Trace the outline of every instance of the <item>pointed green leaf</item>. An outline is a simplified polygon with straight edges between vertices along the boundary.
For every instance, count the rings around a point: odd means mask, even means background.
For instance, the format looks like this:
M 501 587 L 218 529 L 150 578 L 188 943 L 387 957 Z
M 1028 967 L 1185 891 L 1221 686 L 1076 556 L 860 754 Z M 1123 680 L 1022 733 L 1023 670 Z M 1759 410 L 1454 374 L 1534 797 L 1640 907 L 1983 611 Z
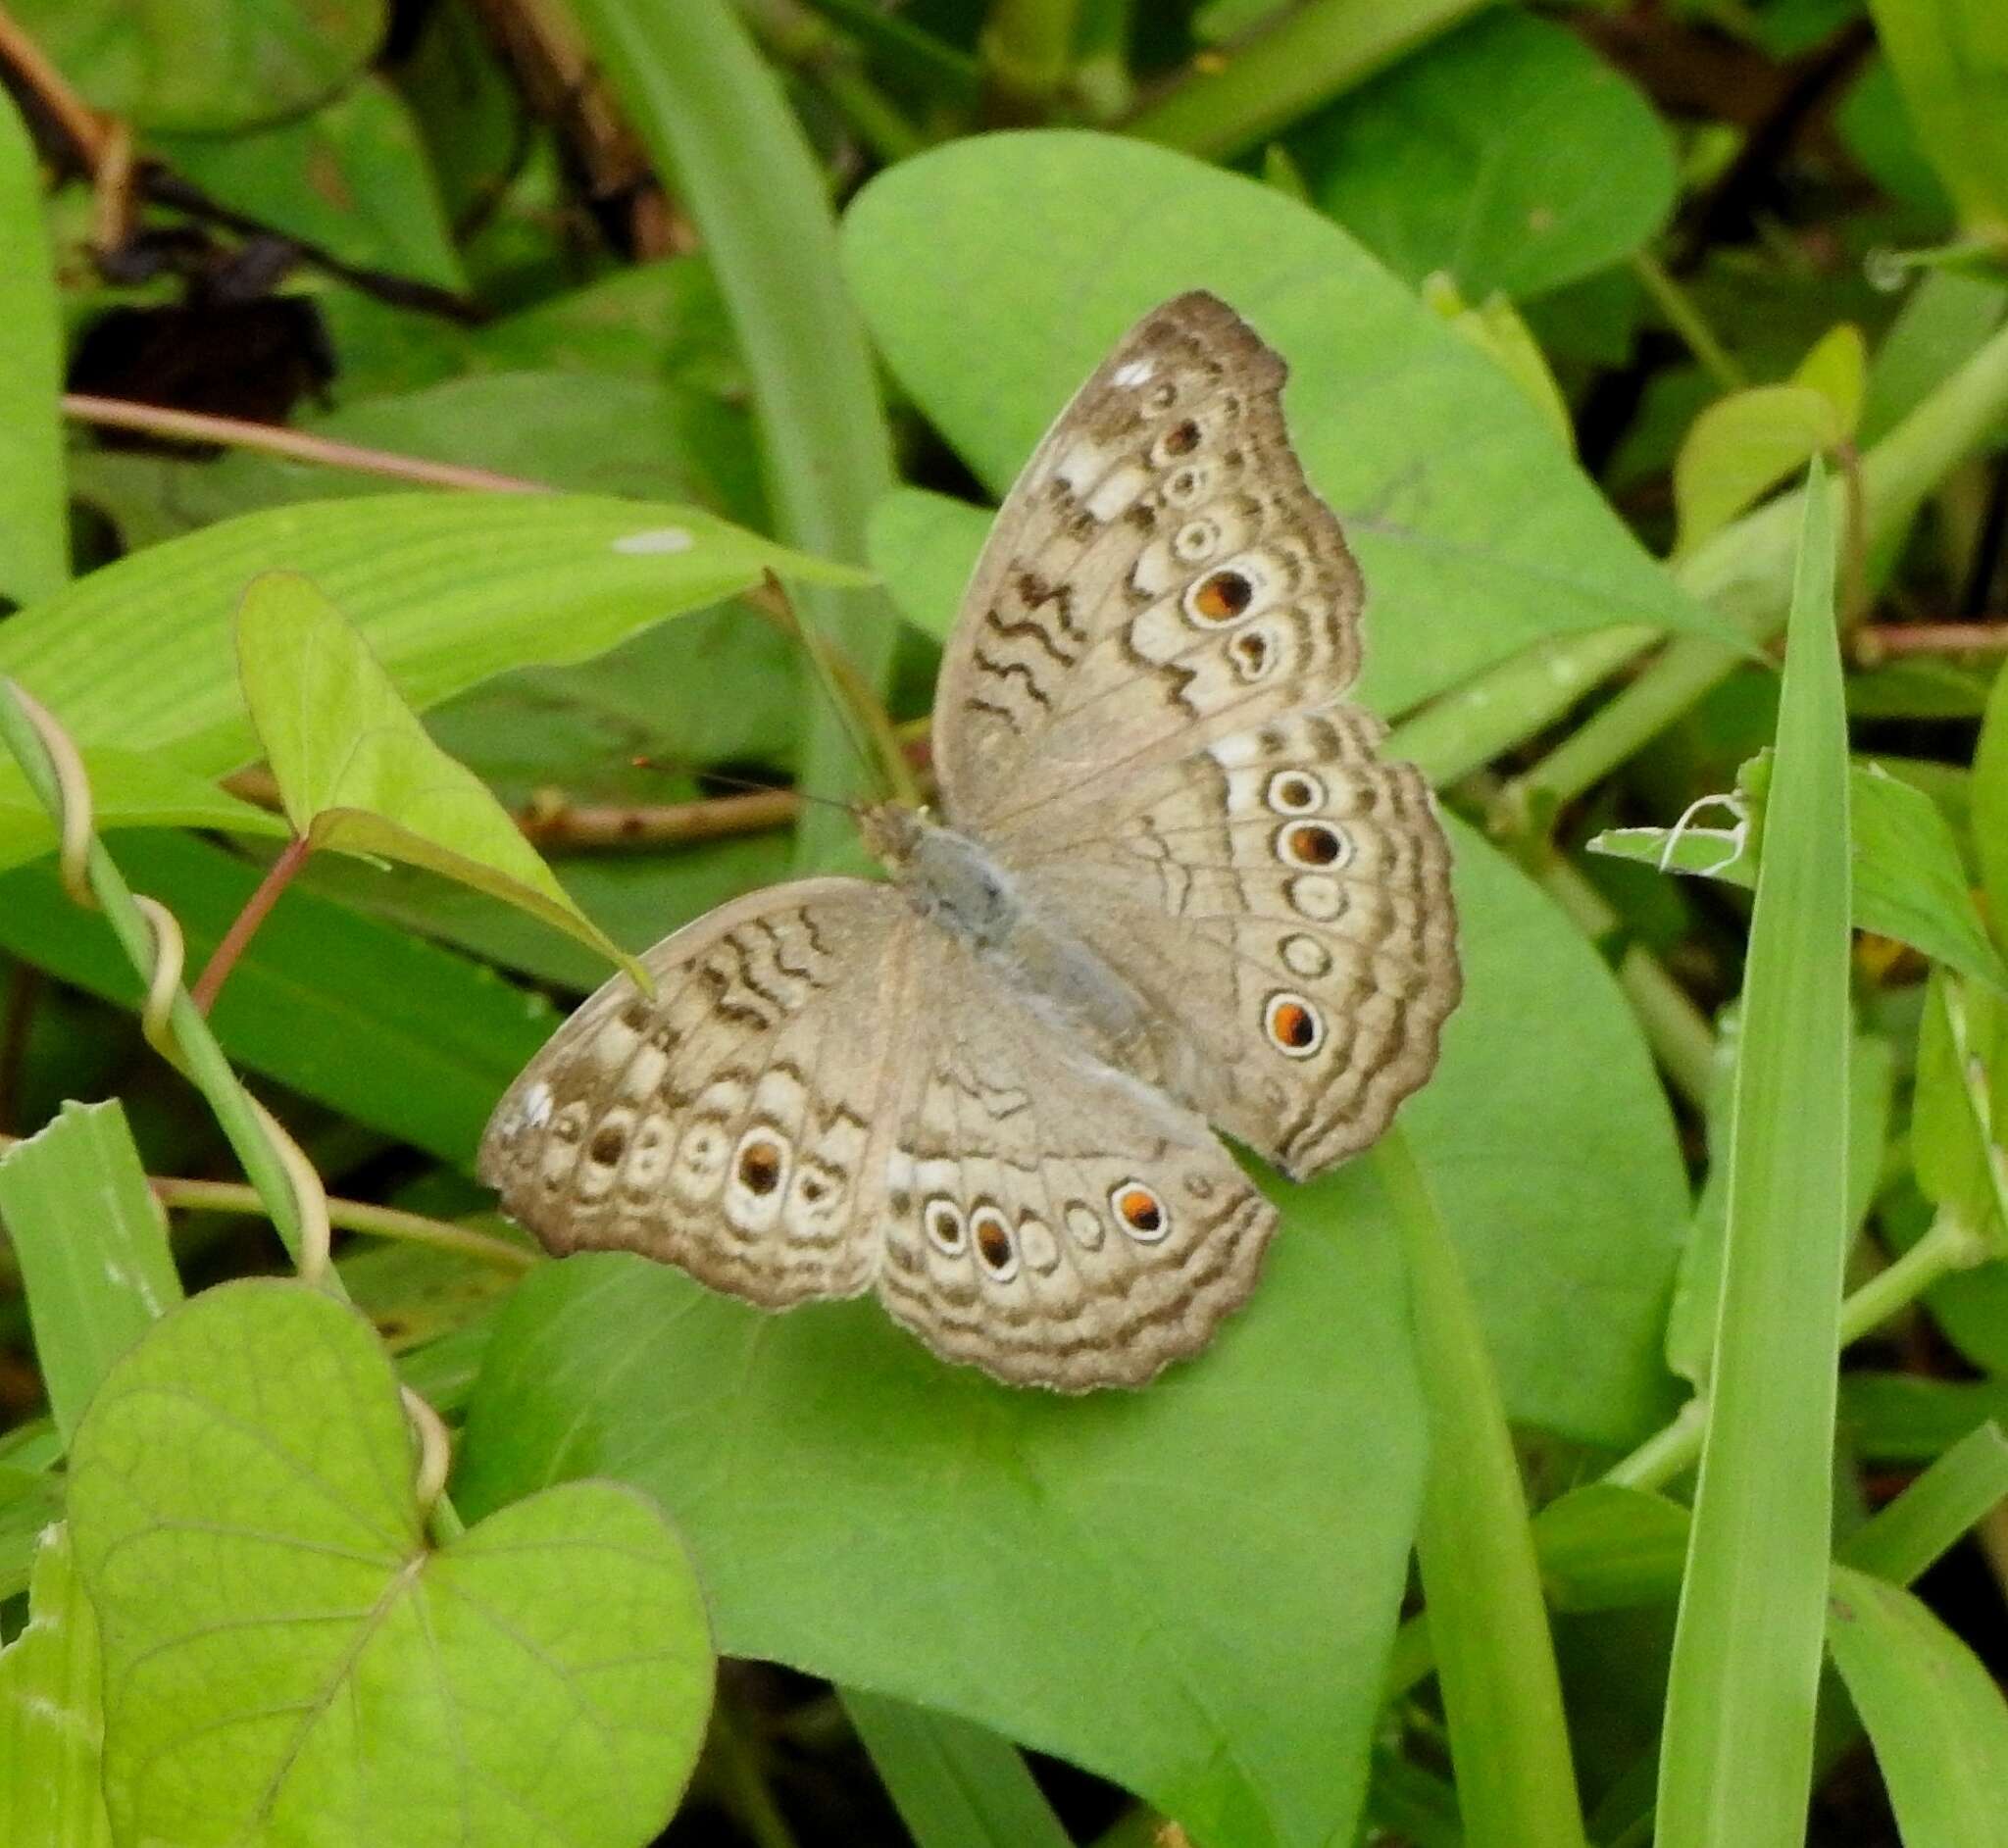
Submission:
M 22 603 L 56 592 L 69 575 L 69 537 L 62 422 L 58 404 L 63 369 L 62 341 L 48 232 L 41 209 L 39 170 L 34 147 L 11 97 L 0 93 L 0 325 L 8 330 L 0 346 L 0 594 Z
M 1728 394 L 1707 407 L 1694 421 L 1676 459 L 1673 481 L 1679 524 L 1676 553 L 1684 556 L 1814 456 L 1832 448 L 1843 434 L 1832 401 L 1821 390 L 1795 383 L 1757 386 Z
M 1970 1649 L 1912 1593 L 1862 1573 L 1835 1566 L 1827 1623 L 1827 1643 L 1875 1748 L 1905 1848 L 1999 1848 L 2008 1776 L 2008 1709 L 2000 1689 Z
M 1657 1842 L 1667 1848 L 1799 1848 L 1809 1795 L 1832 1500 L 1832 1460 L 1841 1271 L 1846 1238 L 1848 1012 L 1848 787 L 1845 724 L 1833 608 L 1834 533 L 1823 471 L 1816 460 L 1805 502 L 1778 731 L 1778 766 L 1766 818 L 1732 1100 L 1725 1256 L 1715 1371 L 1668 1692 L 1658 1781 Z
M 392 1373 L 370 1326 L 346 1307 L 291 1281 L 226 1283 L 175 1312 L 114 1371 L 74 1446 L 71 1517 L 78 1565 L 100 1618 L 105 1673 L 105 1794 L 119 1837 L 213 1848 L 254 1840 L 271 1848 L 366 1839 L 376 1848 L 597 1848 L 648 1839 L 666 1822 L 702 1739 L 713 1667 L 704 1615 L 686 1557 L 654 1506 L 631 1489 L 581 1481 L 527 1497 L 437 1548 L 427 1543 L 412 1489 L 413 1448 Z
M 245 699 L 295 832 L 315 847 L 389 858 L 421 866 L 519 906 L 636 972 L 636 966 L 578 910 L 484 782 L 435 745 L 357 628 L 311 581 L 295 574 L 270 572 L 252 581 L 237 617 L 237 647 Z
M 0 1655 L 0 1839 L 11 1848 L 108 1848 L 113 1838 L 99 1780 L 103 1726 L 97 1624 L 74 1566 L 68 1530 L 55 1524 L 43 1536 L 34 1558 L 25 1628 Z
M 38 1363 L 58 1427 L 69 1439 L 113 1363 L 139 1340 L 155 1320 L 181 1299 L 181 1286 L 168 1242 L 165 1215 L 151 1191 L 120 1104 L 112 1101 L 89 1105 L 66 1102 L 57 1120 L 0 1156 L 0 1216 L 22 1268 Z

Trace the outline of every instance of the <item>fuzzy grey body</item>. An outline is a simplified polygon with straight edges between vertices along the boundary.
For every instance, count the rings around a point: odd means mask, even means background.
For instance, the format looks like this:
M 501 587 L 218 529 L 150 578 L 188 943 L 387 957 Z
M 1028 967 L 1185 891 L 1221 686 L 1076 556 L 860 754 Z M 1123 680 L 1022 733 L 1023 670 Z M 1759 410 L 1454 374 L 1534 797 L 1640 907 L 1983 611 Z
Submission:
M 888 807 L 875 811 L 865 828 L 867 839 L 883 858 L 914 908 L 987 965 L 1038 1011 L 1051 1016 L 1109 1064 L 1133 1068 L 1151 1040 L 1153 1014 L 1144 998 L 1079 935 L 1029 903 L 1019 881 L 977 840 L 911 811 Z

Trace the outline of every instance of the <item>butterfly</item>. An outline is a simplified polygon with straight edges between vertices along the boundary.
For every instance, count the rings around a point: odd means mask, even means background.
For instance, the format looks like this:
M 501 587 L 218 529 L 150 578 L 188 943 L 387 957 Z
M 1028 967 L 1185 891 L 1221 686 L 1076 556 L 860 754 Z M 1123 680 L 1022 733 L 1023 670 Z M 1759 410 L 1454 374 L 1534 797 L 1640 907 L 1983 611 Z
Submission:
M 1204 1343 L 1252 1289 L 1278 1216 L 1215 1132 L 1224 1129 L 1295 1179 L 1313 1175 L 1374 1142 L 1435 1065 L 1439 1033 L 1461 991 L 1447 844 L 1423 775 L 1377 754 L 1384 726 L 1342 697 L 1359 672 L 1363 584 L 1334 516 L 1308 485 L 1282 423 L 1283 361 L 1223 301 L 1193 291 L 1145 315 L 1070 402 L 1006 498 L 972 578 L 940 671 L 932 733 L 939 816 L 884 803 L 860 810 L 861 832 L 890 880 L 817 876 L 728 903 L 646 953 L 656 997 L 616 976 L 564 1024 L 500 1100 L 480 1146 L 479 1174 L 551 1250 L 632 1249 L 767 1309 L 872 1291 L 937 1354 L 1013 1381 L 1072 1391 L 1142 1383 Z

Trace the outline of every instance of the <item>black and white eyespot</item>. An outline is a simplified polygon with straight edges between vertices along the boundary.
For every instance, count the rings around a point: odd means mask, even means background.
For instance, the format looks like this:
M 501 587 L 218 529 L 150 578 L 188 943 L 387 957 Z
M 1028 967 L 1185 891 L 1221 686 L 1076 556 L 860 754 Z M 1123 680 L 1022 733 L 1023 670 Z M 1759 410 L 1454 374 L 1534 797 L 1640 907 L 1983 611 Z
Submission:
M 1331 952 L 1315 937 L 1302 933 L 1295 933 L 1283 938 L 1279 947 L 1280 960 L 1292 972 L 1308 979 L 1319 979 L 1330 973 L 1332 963 Z
M 1171 1230 L 1171 1217 L 1167 1206 L 1157 1191 L 1133 1176 L 1122 1182 L 1110 1191 L 1110 1205 L 1118 1224 L 1136 1241 L 1148 1244 L 1161 1241 Z
M 923 1214 L 924 1226 L 930 1243 L 945 1256 L 960 1256 L 967 1247 L 968 1226 L 964 1212 L 955 1202 L 937 1195 L 927 1202 Z
M 1212 468 L 1203 462 L 1194 462 L 1176 469 L 1163 482 L 1161 491 L 1167 504 L 1176 508 L 1186 508 L 1201 502 L 1211 490 L 1214 474 Z
M 1286 1056 L 1301 1059 L 1314 1056 L 1326 1041 L 1326 1028 L 1323 1017 L 1313 1002 L 1302 995 L 1289 991 L 1280 991 L 1269 995 L 1264 1007 L 1265 1031 L 1273 1044 Z
M 984 1270 L 997 1281 L 1008 1281 L 1016 1277 L 1020 1269 L 1020 1256 L 1018 1244 L 1004 1216 L 995 1206 L 986 1204 L 976 1209 L 969 1222 L 971 1240 Z
M 1218 524 L 1210 519 L 1201 518 L 1187 522 L 1179 528 L 1172 538 L 1172 551 L 1180 562 L 1189 565 L 1202 564 L 1218 550 L 1222 543 L 1222 534 Z
M 1323 872 L 1341 870 L 1350 863 L 1353 853 L 1352 842 L 1345 832 L 1330 823 L 1323 821 L 1294 821 L 1278 829 L 1275 839 L 1275 854 L 1283 865 L 1304 870 Z
M 1280 815 L 1295 817 L 1313 814 L 1325 806 L 1327 797 L 1322 780 L 1310 772 L 1294 769 L 1283 769 L 1273 774 L 1265 787 L 1265 800 L 1272 811 Z
M 1059 1245 L 1048 1225 L 1034 1215 L 1021 1216 L 1017 1228 L 1017 1242 L 1025 1264 L 1038 1274 L 1048 1274 L 1056 1269 L 1060 1256 Z

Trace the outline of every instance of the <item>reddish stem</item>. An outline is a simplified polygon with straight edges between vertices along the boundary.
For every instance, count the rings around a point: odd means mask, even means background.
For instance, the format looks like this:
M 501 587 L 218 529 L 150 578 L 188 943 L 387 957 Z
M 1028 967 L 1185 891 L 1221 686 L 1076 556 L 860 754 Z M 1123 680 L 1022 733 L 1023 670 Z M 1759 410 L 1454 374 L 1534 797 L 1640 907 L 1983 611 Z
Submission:
M 190 991 L 195 1008 L 205 1016 L 241 954 L 281 894 L 305 863 L 312 849 L 307 837 L 295 836 L 287 842 L 215 949 Z

